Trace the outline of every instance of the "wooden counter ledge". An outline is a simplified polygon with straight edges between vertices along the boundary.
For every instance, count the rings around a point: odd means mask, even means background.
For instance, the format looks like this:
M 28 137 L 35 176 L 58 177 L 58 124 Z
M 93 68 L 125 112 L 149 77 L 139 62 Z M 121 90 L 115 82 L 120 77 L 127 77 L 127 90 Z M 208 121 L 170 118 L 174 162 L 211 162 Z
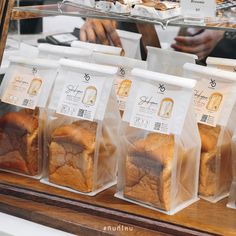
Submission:
M 66 226 L 66 219 L 69 219 L 69 213 L 78 215 L 78 222 L 74 217 L 75 230 L 81 230 L 81 223 L 91 230 L 95 230 L 98 234 L 91 234 L 94 235 L 100 235 L 106 225 L 128 225 L 133 227 L 134 231 L 127 234 L 128 235 L 186 235 L 236 235 L 236 210 L 226 208 L 227 198 L 215 204 L 212 204 L 202 200 L 195 203 L 173 216 L 170 216 L 123 201 L 114 197 L 115 187 L 109 189 L 101 193 L 94 197 L 90 197 L 69 192 L 42 184 L 36 180 L 1 172 L 0 175 L 0 211 L 19 216 L 24 218 L 37 215 L 42 211 L 48 208 L 47 214 L 40 214 L 40 217 L 35 217 L 31 220 L 39 223 L 48 222 L 54 222 L 50 226 L 68 231 Z M 125 235 L 125 231 L 118 231 L 116 233 L 106 232 L 112 235 Z M 57 218 L 55 221 L 55 216 L 59 216 L 58 211 L 62 214 L 61 220 Z M 86 216 L 82 221 L 79 217 L 84 215 Z M 68 229 L 71 229 L 70 224 L 68 224 Z M 22 200 L 25 204 L 19 204 Z M 83 235 L 91 235 L 88 233 Z M 6 207 L 9 205 L 13 207 Z M 28 214 L 29 211 L 33 213 Z

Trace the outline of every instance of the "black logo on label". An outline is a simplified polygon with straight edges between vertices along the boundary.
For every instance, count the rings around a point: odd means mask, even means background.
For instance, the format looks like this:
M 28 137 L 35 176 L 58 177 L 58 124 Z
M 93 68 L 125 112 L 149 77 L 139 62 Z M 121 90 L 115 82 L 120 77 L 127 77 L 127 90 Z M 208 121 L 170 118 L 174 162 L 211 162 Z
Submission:
M 32 71 L 33 75 L 36 75 L 38 71 L 37 68 L 33 67 Z
M 213 88 L 217 87 L 216 86 L 216 81 L 212 79 L 210 81 L 210 86 Z
M 86 73 L 84 75 L 84 79 L 87 81 L 91 80 L 90 79 L 90 75 Z
M 166 89 L 164 84 L 159 84 L 159 88 L 160 92 L 163 92 L 161 93 L 165 92 Z
M 121 76 L 125 76 L 125 72 L 126 73 L 124 68 L 122 67 L 120 67 L 120 74 Z

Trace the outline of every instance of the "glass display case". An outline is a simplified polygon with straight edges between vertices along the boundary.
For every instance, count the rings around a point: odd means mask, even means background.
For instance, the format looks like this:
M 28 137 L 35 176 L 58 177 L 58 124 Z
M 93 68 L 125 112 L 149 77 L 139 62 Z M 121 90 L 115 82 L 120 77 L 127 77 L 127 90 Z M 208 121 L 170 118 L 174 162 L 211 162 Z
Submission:
M 174 216 L 169 216 L 114 198 L 115 189 L 117 188 L 113 187 L 99 194 L 95 197 L 90 197 L 69 192 L 49 186 L 43 184 L 36 180 L 12 174 L 0 172 L 0 210 L 24 218 L 73 233 L 83 235 L 184 235 L 235 235 L 236 229 L 236 213 L 233 209 L 226 208 L 227 198 L 215 204 L 201 200 L 195 203 Z M 28 6 L 20 6 L 14 7 L 14 0 L 1 0 L 0 5 L 0 62 L 4 51 L 10 20 L 16 20 L 60 15 L 87 18 L 112 19 L 117 21 L 137 23 L 148 23 L 159 25 L 164 29 L 170 26 L 207 28 L 208 29 L 234 31 L 236 30 L 236 8 L 233 6 L 229 8 L 218 7 L 217 16 L 213 18 L 206 18 L 200 22 L 198 21 L 186 22 L 182 16 L 178 16 L 165 19 L 157 19 L 106 12 L 93 8 L 80 5 L 76 5 L 67 1 L 63 2 L 51 1 L 44 1 L 44 5 Z M 172 101 L 164 101 L 161 112 L 165 116 L 169 116 L 172 105 Z M 93 103 L 96 92 L 90 88 L 91 94 L 85 98 L 86 102 Z M 124 89 L 120 92 L 124 93 Z

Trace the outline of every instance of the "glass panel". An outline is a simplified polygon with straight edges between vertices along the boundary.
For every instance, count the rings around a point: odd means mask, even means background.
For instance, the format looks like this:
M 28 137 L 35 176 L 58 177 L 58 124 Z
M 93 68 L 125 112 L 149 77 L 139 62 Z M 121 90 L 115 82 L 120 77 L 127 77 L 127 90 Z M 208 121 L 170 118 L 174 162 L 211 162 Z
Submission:
M 35 13 L 43 15 L 64 15 L 84 17 L 91 17 L 105 19 L 103 18 L 108 18 L 118 20 L 116 21 L 135 22 L 152 23 L 161 25 L 164 28 L 169 25 L 176 26 L 186 26 L 206 28 L 216 29 L 231 30 L 235 30 L 236 26 L 236 8 L 229 8 L 222 10 L 218 10 L 218 16 L 214 18 L 207 18 L 201 21 L 185 22 L 182 16 L 164 20 L 152 19 L 141 17 L 135 17 L 127 15 L 115 13 L 102 12 L 102 11 L 96 9 L 83 6 L 79 6 L 72 3 L 62 3 L 60 2 L 56 4 L 54 0 L 44 1 L 44 3 L 55 3 L 53 4 L 38 6 L 33 6 L 27 7 L 15 8 L 15 10 L 28 12 Z

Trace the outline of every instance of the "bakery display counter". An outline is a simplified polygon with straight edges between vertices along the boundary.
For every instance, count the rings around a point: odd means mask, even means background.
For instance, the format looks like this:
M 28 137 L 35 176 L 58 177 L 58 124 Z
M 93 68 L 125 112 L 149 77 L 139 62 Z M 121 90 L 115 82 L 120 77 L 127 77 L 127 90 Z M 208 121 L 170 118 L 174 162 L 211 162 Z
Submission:
M 165 215 L 156 211 L 144 208 L 121 200 L 114 197 L 116 188 L 114 187 L 102 192 L 95 197 L 91 197 L 77 194 L 43 184 L 36 180 L 2 172 L 0 175 L 0 210 L 4 212 L 32 220 L 39 223 L 46 222 L 50 226 L 64 229 L 73 233 L 80 230 L 84 227 L 87 228 L 92 227 L 97 233 L 100 231 L 105 233 L 109 233 L 104 227 L 111 224 L 126 225 L 132 226 L 134 230 L 137 230 L 137 234 L 128 234 L 131 235 L 225 235 L 236 235 L 236 214 L 235 210 L 226 208 L 227 198 L 215 204 L 212 204 L 203 200 L 200 200 L 183 210 L 173 216 Z M 69 229 L 72 223 L 73 232 Z M 118 235 L 124 235 L 120 231 Z M 77 216 L 72 218 L 71 214 Z M 42 212 L 38 217 L 39 211 Z
M 202 21 L 195 20 L 186 22 L 182 16 L 179 16 L 162 19 L 158 19 L 136 16 L 138 17 L 119 13 L 104 12 L 104 11 L 93 8 L 80 5 L 76 5 L 72 3 L 63 3 L 63 4 L 59 2 L 58 4 L 44 5 L 36 6 L 20 7 L 16 7 L 13 9 L 12 20 L 21 19 L 56 15 L 62 15 L 82 17 L 87 17 L 105 19 L 113 19 L 117 21 L 131 22 L 138 23 L 150 23 L 160 25 L 164 28 L 168 26 L 193 27 L 209 28 L 210 29 L 221 30 L 234 31 L 236 27 L 236 12 L 235 8 L 228 8 L 224 10 L 218 10 L 217 17 L 211 18 L 207 18 Z

